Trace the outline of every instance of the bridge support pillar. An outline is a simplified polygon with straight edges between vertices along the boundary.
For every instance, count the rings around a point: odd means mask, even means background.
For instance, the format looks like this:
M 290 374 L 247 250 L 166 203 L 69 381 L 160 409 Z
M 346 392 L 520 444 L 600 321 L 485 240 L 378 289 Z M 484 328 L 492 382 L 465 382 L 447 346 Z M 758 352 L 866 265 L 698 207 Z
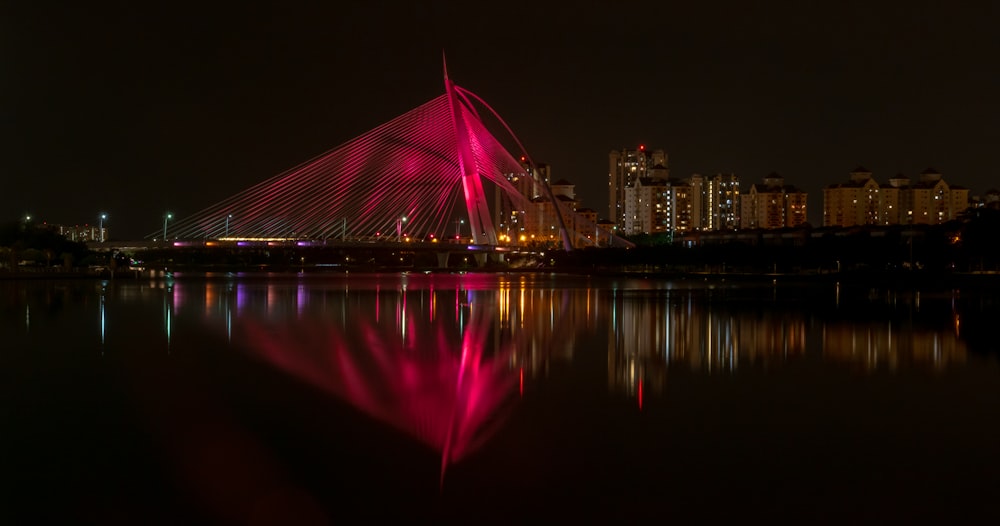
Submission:
M 438 268 L 443 269 L 448 268 L 448 261 L 450 252 L 436 252 L 438 264 Z
M 478 268 L 480 268 L 485 266 L 487 262 L 487 258 L 488 254 L 484 252 L 476 252 L 474 256 Z

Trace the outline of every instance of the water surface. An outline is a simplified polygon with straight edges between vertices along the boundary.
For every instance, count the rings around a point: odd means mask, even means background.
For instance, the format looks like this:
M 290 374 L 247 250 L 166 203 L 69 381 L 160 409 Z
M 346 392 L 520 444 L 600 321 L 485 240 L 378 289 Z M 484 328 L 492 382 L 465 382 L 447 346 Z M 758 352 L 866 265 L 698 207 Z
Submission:
M 333 524 L 348 520 L 405 519 L 463 523 L 650 519 L 811 521 L 956 520 L 998 516 L 993 503 L 1000 488 L 1000 373 L 993 330 L 999 305 L 989 290 L 886 290 L 868 287 L 604 278 L 547 274 L 200 275 L 149 280 L 0 281 L 4 486 L 0 522 L 13 524 L 64 520 L 81 523 Z

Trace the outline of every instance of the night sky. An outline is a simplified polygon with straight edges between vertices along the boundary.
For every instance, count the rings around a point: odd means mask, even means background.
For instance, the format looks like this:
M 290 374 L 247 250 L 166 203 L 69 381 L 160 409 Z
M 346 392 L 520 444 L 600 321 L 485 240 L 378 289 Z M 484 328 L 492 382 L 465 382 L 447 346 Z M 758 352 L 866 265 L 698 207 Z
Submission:
M 608 151 L 642 145 L 668 151 L 673 176 L 735 172 L 748 184 L 774 171 L 809 193 L 810 222 L 821 225 L 822 187 L 845 180 L 855 165 L 868 167 L 880 183 L 899 173 L 915 177 L 928 166 L 938 169 L 950 184 L 965 186 L 976 196 L 1000 185 L 994 152 L 1000 140 L 1000 6 L 986 2 L 432 2 L 334 1 L 313 2 L 47 2 L 0 0 L 0 220 L 11 221 L 30 213 L 37 220 L 67 224 L 95 223 L 103 211 L 113 238 L 139 238 L 160 228 L 165 211 L 188 215 L 330 149 L 443 93 L 441 54 L 444 50 L 453 81 L 484 98 L 508 122 L 536 162 L 551 164 L 555 177 L 573 181 L 584 204 L 606 215 Z

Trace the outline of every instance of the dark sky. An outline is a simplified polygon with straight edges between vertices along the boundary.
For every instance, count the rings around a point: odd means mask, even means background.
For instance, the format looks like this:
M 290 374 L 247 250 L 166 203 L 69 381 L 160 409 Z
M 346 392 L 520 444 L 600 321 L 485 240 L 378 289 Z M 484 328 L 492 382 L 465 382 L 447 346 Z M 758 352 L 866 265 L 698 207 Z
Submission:
M 993 2 L 806 2 L 434 2 L 334 1 L 312 2 L 54 2 L 0 0 L 0 220 L 13 220 L 28 213 L 41 220 L 69 224 L 93 223 L 104 210 L 114 237 L 139 237 L 160 228 L 164 212 L 192 213 L 338 145 L 443 93 L 440 53 L 446 52 L 451 79 L 487 100 L 507 121 L 536 161 L 551 164 L 556 178 L 571 179 L 585 205 L 605 212 L 608 151 L 643 144 L 668 151 L 673 176 L 733 171 L 750 183 L 774 171 L 809 193 L 810 221 L 820 224 L 823 186 L 843 180 L 860 163 L 881 182 L 898 173 L 914 176 L 929 166 L 940 170 L 949 183 L 969 187 L 974 195 L 1000 186 L 994 152 L 1000 140 L 1000 8 Z

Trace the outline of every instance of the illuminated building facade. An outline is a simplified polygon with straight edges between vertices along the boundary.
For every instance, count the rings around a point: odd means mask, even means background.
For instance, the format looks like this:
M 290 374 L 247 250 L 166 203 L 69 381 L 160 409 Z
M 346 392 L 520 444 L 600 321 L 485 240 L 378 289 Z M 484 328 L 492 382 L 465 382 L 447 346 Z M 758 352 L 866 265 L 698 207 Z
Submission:
M 784 184 L 784 178 L 773 172 L 759 184 L 753 184 L 745 195 L 741 196 L 740 204 L 741 208 L 740 219 L 741 228 L 748 229 L 774 229 L 799 226 L 807 223 L 807 193 L 791 185 Z
M 519 235 L 518 240 L 521 244 L 536 245 L 556 245 L 561 242 L 560 235 L 560 213 L 563 222 L 568 230 L 575 232 L 576 222 L 579 218 L 577 213 L 579 204 L 575 195 L 575 185 L 563 178 L 550 185 L 553 198 L 560 203 L 558 208 L 548 196 L 544 194 L 534 196 L 531 200 L 531 208 L 525 213 L 524 228 Z M 574 247 L 584 246 L 578 239 L 573 239 Z M 596 218 L 596 212 L 588 217 Z
M 740 182 L 736 174 L 730 173 L 728 174 L 718 174 L 711 180 L 712 184 L 708 190 L 715 196 L 715 204 L 711 209 L 709 216 L 711 220 L 710 230 L 735 230 L 739 228 L 740 212 Z
M 616 229 L 623 230 L 628 219 L 626 208 L 626 189 L 634 185 L 641 177 L 651 177 L 655 176 L 651 171 L 655 166 L 658 173 L 668 173 L 668 158 L 666 153 L 662 150 L 647 151 L 644 146 L 634 150 L 626 149 L 612 151 L 609 155 L 609 201 L 608 218 L 613 222 Z
M 907 199 L 906 224 L 941 224 L 955 219 L 968 208 L 969 190 L 958 186 L 949 186 L 943 179 L 941 174 L 935 170 L 929 169 L 921 173 L 919 180 L 902 192 Z
M 691 195 L 690 201 L 691 209 L 690 230 L 701 231 L 737 230 L 740 225 L 740 180 L 735 174 L 717 174 L 713 176 L 706 176 L 699 174 L 693 174 L 689 180 Z
M 962 187 L 948 185 L 937 170 L 929 169 L 922 172 L 917 182 L 913 184 L 908 177 L 901 175 L 891 178 L 887 184 L 880 185 L 873 178 L 871 172 L 863 168 L 858 168 L 851 172 L 849 181 L 831 185 L 824 189 L 824 226 L 843 227 L 873 225 L 941 224 L 955 219 L 969 207 L 969 190 Z
M 694 204 L 696 197 L 690 183 L 678 182 L 673 182 L 669 193 L 671 214 L 668 218 L 668 229 L 673 233 L 683 234 L 692 230 L 694 221 Z
M 872 177 L 872 172 L 862 167 L 858 167 L 851 172 L 848 181 L 829 185 L 824 190 L 824 217 L 823 226 L 831 226 L 848 227 L 862 225 L 873 225 L 884 224 L 881 215 L 883 211 L 883 201 L 880 194 L 881 187 Z
M 642 177 L 635 180 L 632 185 L 626 188 L 624 193 L 625 219 L 619 226 L 624 235 L 651 234 L 669 232 L 672 216 L 671 183 L 666 178 Z
M 42 225 L 72 241 L 79 242 L 93 242 L 102 240 L 101 233 L 101 228 L 97 225 L 76 225 L 70 226 L 55 224 L 47 225 Z M 104 239 L 108 239 L 108 228 L 103 228 Z
M 533 204 L 527 209 L 520 209 L 501 189 L 497 188 L 494 195 L 495 223 L 497 227 L 498 240 L 502 243 L 517 243 L 521 236 L 529 236 L 529 223 L 537 224 L 540 220 L 537 216 L 535 203 L 548 199 L 541 184 L 548 184 L 551 180 L 551 166 L 546 164 L 538 164 L 533 169 L 523 156 L 521 160 L 522 171 L 515 173 L 506 173 L 507 180 L 518 192 L 529 200 Z

